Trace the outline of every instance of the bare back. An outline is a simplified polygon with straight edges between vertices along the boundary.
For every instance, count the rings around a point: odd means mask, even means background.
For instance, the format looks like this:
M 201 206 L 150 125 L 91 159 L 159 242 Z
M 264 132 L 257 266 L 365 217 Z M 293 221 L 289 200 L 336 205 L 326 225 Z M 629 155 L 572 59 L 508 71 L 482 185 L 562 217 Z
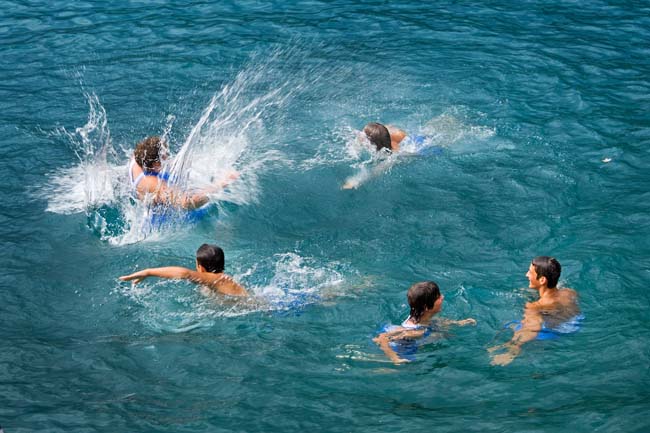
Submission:
M 578 296 L 575 290 L 568 288 L 556 289 L 550 296 L 544 296 L 536 302 L 526 303 L 525 316 L 535 316 L 539 315 L 549 327 L 553 327 L 570 319 L 581 313 L 577 302 Z

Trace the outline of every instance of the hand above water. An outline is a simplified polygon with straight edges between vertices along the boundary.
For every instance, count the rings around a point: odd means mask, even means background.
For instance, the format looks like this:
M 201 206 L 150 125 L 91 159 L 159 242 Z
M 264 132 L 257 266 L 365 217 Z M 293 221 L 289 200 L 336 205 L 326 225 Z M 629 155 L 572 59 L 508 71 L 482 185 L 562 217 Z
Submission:
M 124 276 L 118 278 L 122 281 L 132 281 L 134 285 L 142 281 L 148 277 L 147 273 L 146 275 L 146 270 L 142 270 L 132 274 Z
M 221 188 L 225 188 L 227 186 L 235 180 L 239 178 L 240 174 L 238 171 L 234 170 L 229 170 L 223 178 L 218 183 L 218 184 Z

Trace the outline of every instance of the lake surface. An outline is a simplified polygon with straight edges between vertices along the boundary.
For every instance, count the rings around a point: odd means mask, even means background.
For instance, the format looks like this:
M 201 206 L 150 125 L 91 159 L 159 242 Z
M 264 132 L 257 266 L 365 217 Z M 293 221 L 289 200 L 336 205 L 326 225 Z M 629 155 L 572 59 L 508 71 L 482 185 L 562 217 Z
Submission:
M 232 2 L 0 2 L 0 207 L 0 253 L 4 267 L 0 297 L 0 423 L 6 432 L 215 432 L 219 431 L 438 432 L 645 432 L 650 431 L 650 322 L 647 311 L 650 301 L 650 5 L 646 2 L 403 2 L 364 1 Z M 241 174 L 231 188 L 214 195 L 210 215 L 198 223 L 144 230 L 142 208 L 130 198 L 124 182 L 127 162 L 137 141 L 154 134 L 167 136 L 174 155 L 190 167 L 187 183 L 200 188 L 232 168 Z M 504 324 L 521 316 L 524 304 L 534 299 L 524 274 L 535 255 L 555 255 L 564 267 L 559 284 L 577 290 L 585 319 L 580 332 L 551 341 L 534 341 L 507 367 L 493 367 L 486 349 L 511 337 Z M 476 327 L 454 328 L 418 351 L 414 362 L 395 366 L 371 340 L 385 323 L 400 323 L 407 315 L 406 291 L 414 281 L 436 280 L 446 298 L 441 316 L 452 319 L 476 318 Z M 256 295 L 245 303 L 202 295 L 200 288 L 185 282 L 150 279 L 134 287 L 116 278 L 144 267 L 174 265 L 194 267 L 194 250 L 204 242 L 220 244 L 226 252 L 226 270 Z M 371 120 L 389 123 L 426 136 L 443 151 L 429 156 L 397 155 L 381 173 L 365 177 L 357 189 L 341 190 L 344 181 L 369 173 L 379 164 L 356 142 L 355 133 Z

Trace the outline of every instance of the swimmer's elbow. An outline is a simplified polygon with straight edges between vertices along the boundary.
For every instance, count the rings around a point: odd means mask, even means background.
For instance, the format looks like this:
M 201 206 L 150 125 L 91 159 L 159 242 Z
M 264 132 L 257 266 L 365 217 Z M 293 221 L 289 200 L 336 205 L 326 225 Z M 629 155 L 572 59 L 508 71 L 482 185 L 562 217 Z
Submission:
M 195 194 L 191 196 L 185 196 L 182 201 L 181 204 L 182 207 L 189 210 L 198 208 L 202 206 L 208 202 L 207 196 L 200 194 Z

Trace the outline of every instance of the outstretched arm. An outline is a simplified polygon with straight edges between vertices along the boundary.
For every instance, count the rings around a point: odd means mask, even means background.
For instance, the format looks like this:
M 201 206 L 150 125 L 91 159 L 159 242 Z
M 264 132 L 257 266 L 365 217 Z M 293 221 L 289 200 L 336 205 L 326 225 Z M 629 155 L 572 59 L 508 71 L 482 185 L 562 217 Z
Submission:
M 125 281 L 132 281 L 136 284 L 149 277 L 154 277 L 170 279 L 188 279 L 192 270 L 182 267 L 160 267 L 158 268 L 150 268 L 139 271 L 129 275 L 119 277 L 120 280 Z
M 524 344 L 537 338 L 537 336 L 542 327 L 543 322 L 543 318 L 539 310 L 529 303 L 525 306 L 524 317 L 521 323 L 521 328 L 514 332 L 512 339 L 508 342 L 504 344 L 488 348 L 488 352 L 493 352 L 502 349 L 506 349 L 505 353 L 494 355 L 491 362 L 492 365 L 497 365 L 504 366 L 512 362 L 517 355 L 521 352 L 521 348 Z
M 205 191 L 201 191 L 190 193 L 182 192 L 176 188 L 170 187 L 165 183 L 161 183 L 156 191 L 155 202 L 159 204 L 163 204 L 170 205 L 190 210 L 195 209 L 202 206 L 208 202 L 208 198 Z
M 363 166 L 358 173 L 348 178 L 342 186 L 342 189 L 356 189 L 364 183 L 373 178 L 377 177 L 390 169 L 396 162 L 393 156 L 379 162 L 373 167 L 370 170 Z
M 459 326 L 476 325 L 476 320 L 472 318 L 469 318 L 461 320 L 456 320 L 444 319 L 440 318 L 442 319 L 438 319 L 438 323 L 439 323 L 444 326 L 448 326 L 452 325 Z
M 244 288 L 236 282 L 229 276 L 223 273 L 216 274 L 207 272 L 200 272 L 182 267 L 162 267 L 158 268 L 150 268 L 139 271 L 129 275 L 120 277 L 121 281 L 133 281 L 135 284 L 149 277 L 154 277 L 170 279 L 184 279 L 192 282 L 210 287 L 220 293 L 232 296 L 247 296 L 248 294 Z

